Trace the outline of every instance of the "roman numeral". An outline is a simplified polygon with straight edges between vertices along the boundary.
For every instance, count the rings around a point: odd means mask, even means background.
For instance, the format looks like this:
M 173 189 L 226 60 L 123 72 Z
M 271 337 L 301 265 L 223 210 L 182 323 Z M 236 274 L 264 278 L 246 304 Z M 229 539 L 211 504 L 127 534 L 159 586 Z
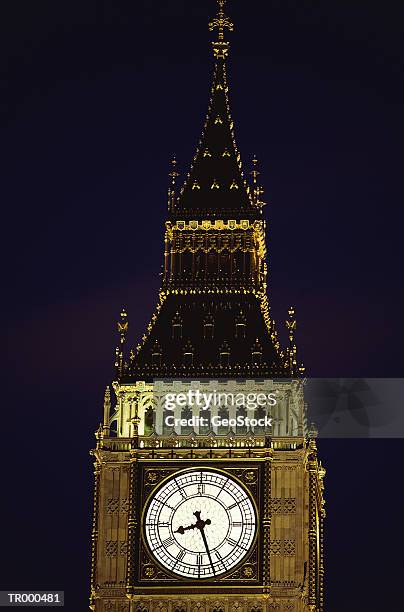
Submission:
M 157 498 L 155 498 L 154 503 L 158 503 L 162 505 L 163 506 L 165 506 L 173 510 L 175 510 L 175 508 L 164 502 Z
M 238 506 L 239 504 L 237 503 L 235 503 L 233 504 L 226 509 L 230 510 Z
M 227 542 L 232 545 L 235 546 L 238 544 L 236 541 L 231 538 L 227 537 L 229 538 L 226 538 Z
M 202 565 L 202 560 L 203 558 L 201 554 L 198 554 L 196 558 L 196 562 L 198 566 Z
M 166 548 L 170 546 L 175 543 L 175 541 L 173 537 L 170 537 L 162 541 L 162 545 Z
M 232 539 L 233 538 L 228 537 L 227 539 L 226 537 L 226 541 L 233 546 L 238 546 L 236 547 L 240 548 L 244 550 L 248 550 L 246 548 L 239 543 Z
M 181 495 L 184 499 L 187 498 L 187 494 L 184 488 L 181 487 L 177 481 L 178 480 L 174 480 L 175 484 L 176 484 L 179 491 Z
M 180 550 L 177 555 L 176 558 L 179 561 L 181 561 L 185 555 L 187 553 L 183 550 Z
M 199 485 L 198 483 L 198 493 L 201 494 L 205 494 L 205 485 L 204 483 L 200 483 Z

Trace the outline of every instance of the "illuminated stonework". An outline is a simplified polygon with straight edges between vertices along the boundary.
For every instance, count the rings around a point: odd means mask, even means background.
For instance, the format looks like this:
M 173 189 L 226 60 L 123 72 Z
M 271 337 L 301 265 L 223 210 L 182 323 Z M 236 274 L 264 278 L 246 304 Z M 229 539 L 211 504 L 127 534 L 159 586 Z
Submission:
M 197 151 L 181 187 L 176 186 L 180 175 L 176 158 L 171 162 L 168 210 L 164 240 L 164 271 L 157 306 L 138 345 L 128 346 L 129 325 L 126 310 L 122 310 L 118 324 L 119 340 L 115 356 L 116 377 L 104 398 L 103 421 L 96 432 L 96 447 L 93 451 L 95 476 L 90 608 L 98 612 L 218 612 L 323 611 L 323 524 L 324 516 L 323 481 L 325 472 L 318 460 L 314 429 L 308 429 L 302 366 L 297 363 L 295 311 L 291 306 L 285 322 L 289 343 L 282 348 L 270 312 L 267 287 L 268 261 L 262 195 L 256 157 L 247 181 L 235 140 L 230 110 L 225 60 L 230 49 L 224 33 L 234 28 L 224 11 L 225 0 L 219 0 L 219 11 L 209 28 L 218 33 L 213 45 L 215 66 L 208 112 Z M 196 390 L 209 396 L 221 391 L 249 398 L 262 394 L 275 400 L 262 405 L 226 404 L 227 398 L 202 409 L 196 404 L 167 406 L 167 394 L 184 394 Z M 236 502 L 219 491 L 232 486 Z M 249 425 L 238 424 L 238 416 L 251 416 Z M 234 510 L 236 503 L 243 504 L 243 512 Z M 199 417 L 210 415 L 206 425 Z M 193 479 L 195 474 L 201 475 L 196 485 Z

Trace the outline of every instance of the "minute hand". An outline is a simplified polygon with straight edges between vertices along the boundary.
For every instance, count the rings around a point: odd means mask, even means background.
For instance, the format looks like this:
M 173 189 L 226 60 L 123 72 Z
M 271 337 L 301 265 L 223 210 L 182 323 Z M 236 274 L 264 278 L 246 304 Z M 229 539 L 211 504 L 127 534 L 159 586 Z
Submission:
M 203 540 L 208 557 L 210 563 L 212 568 L 213 574 L 215 574 L 215 571 L 212 560 L 208 545 L 206 537 L 204 530 L 204 527 L 199 527 L 200 532 Z

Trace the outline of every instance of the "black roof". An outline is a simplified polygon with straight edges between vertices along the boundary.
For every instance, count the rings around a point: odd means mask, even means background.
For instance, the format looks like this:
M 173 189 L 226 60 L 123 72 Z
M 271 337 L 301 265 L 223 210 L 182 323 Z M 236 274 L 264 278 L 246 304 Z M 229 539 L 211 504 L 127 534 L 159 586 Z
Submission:
M 189 172 L 171 211 L 171 218 L 198 217 L 235 218 L 260 217 L 260 210 L 253 202 L 251 197 L 250 188 L 243 175 L 241 159 L 235 142 L 233 124 L 229 108 L 228 89 L 226 74 L 226 68 L 224 60 L 217 60 L 215 66 L 209 106 L 207 115 L 201 138 Z

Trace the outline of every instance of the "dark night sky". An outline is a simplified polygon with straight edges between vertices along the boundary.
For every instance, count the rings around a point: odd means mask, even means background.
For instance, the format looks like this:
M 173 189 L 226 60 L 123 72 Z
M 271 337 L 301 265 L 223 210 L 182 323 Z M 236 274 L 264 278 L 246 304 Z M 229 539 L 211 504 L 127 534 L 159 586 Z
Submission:
M 1 4 L 0 60 L 5 76 L 2 94 L 2 301 L 6 375 L 3 390 L 3 476 L 1 580 L 3 588 L 64 588 L 69 612 L 87 608 L 92 478 L 89 450 L 93 445 L 93 433 L 101 417 L 103 388 L 111 380 L 116 320 L 121 304 L 127 304 L 133 345 L 142 333 L 157 299 L 169 160 L 175 152 L 181 169 L 186 171 L 198 139 L 207 104 L 211 74 L 208 20 L 216 12 L 215 1 L 38 1 L 9 0 Z M 231 102 L 239 149 L 246 166 L 254 153 L 259 158 L 268 206 L 271 304 L 275 319 L 281 324 L 290 303 L 296 307 L 299 327 L 298 348 L 311 376 L 402 376 L 402 256 L 404 126 L 403 41 L 404 4 L 395 2 L 281 0 L 266 2 L 233 0 L 227 10 L 235 23 L 229 68 Z M 327 612 L 400 608 L 403 555 L 398 465 L 402 462 L 403 441 L 321 441 L 320 448 L 327 470 Z

